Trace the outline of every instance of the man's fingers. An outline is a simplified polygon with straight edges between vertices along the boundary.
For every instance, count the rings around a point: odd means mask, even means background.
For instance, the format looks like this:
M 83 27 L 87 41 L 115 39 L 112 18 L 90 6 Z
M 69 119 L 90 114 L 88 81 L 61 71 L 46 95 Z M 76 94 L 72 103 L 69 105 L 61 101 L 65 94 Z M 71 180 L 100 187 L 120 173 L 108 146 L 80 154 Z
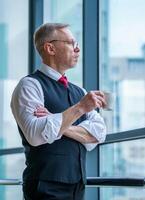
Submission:
M 102 100 L 101 100 L 98 98 L 96 98 L 97 107 L 99 108 L 103 107 L 103 103 Z
M 34 112 L 34 116 L 39 117 L 43 117 L 48 115 L 49 114 L 42 112 L 44 113 L 40 112 Z
M 34 112 L 34 116 L 39 117 L 37 118 L 47 116 L 48 114 L 52 114 L 44 107 L 37 107 L 35 111 Z
M 36 110 L 36 112 L 49 113 L 51 113 L 44 107 L 37 107 Z
M 105 107 L 106 105 L 106 101 L 103 97 L 99 96 L 98 96 L 95 98 L 99 100 L 100 102 L 101 100 L 101 107 Z
M 100 96 L 104 98 L 105 96 L 103 92 L 101 91 L 94 91 L 94 94 Z

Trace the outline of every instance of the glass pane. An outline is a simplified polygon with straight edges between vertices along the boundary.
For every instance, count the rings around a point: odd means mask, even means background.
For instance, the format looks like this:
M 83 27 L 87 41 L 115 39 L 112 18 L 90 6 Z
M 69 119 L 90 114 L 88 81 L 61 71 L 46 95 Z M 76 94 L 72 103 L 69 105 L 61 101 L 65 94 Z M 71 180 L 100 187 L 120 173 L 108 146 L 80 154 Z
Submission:
M 11 155 L 1 156 L 0 159 L 0 179 L 22 179 L 22 173 L 24 169 L 25 166 L 24 161 L 24 154 L 14 154 L 16 155 Z M 16 185 L 18 186 L 0 186 L 0 199 L 3 200 L 8 200 L 13 199 L 18 200 L 16 199 L 22 200 L 22 195 L 23 197 L 22 190 L 22 186 Z
M 100 38 L 101 43 L 100 60 L 101 65 L 100 66 L 101 71 L 100 75 L 101 89 L 109 91 L 115 94 L 114 110 L 109 112 L 107 111 L 103 111 L 103 114 L 107 122 L 108 130 L 111 134 L 113 132 L 124 131 L 139 128 L 145 127 L 145 28 L 144 24 L 145 16 L 145 0 L 136 0 L 132 1 L 126 0 L 102 0 L 100 7 L 100 23 L 101 27 Z
M 145 144 L 144 146 L 145 139 L 140 139 L 142 140 L 136 140 L 123 142 L 112 144 L 101 145 L 100 148 L 100 156 L 101 160 L 100 165 L 100 175 L 105 177 L 107 176 L 116 177 L 114 176 L 123 177 L 137 178 L 141 177 L 143 178 L 145 174 Z M 117 187 L 119 188 L 111 188 L 107 189 L 107 188 L 100 189 L 101 195 L 101 200 L 109 200 L 107 199 L 116 200 L 143 200 L 145 196 L 145 192 L 144 188 L 138 188 L 140 189 L 134 188 L 125 188 L 121 187 L 121 188 Z
M 0 61 L 0 114 L 0 148 L 12 147 L 17 146 L 21 144 L 20 139 L 15 121 L 12 115 L 10 107 L 10 101 L 12 92 L 18 81 L 21 77 L 27 74 L 28 66 L 28 0 L 1 0 L 0 3 Z
M 44 21 L 45 23 L 50 22 L 57 22 L 70 24 L 70 28 L 72 32 L 79 44 L 80 50 L 81 48 L 79 61 L 78 63 L 73 70 L 69 70 L 67 73 L 68 79 L 74 83 L 80 86 L 82 86 L 83 85 L 82 80 L 82 27 L 83 23 L 82 14 L 82 0 L 75 0 L 71 1 L 65 0 L 58 1 L 60 0 L 44 0 Z

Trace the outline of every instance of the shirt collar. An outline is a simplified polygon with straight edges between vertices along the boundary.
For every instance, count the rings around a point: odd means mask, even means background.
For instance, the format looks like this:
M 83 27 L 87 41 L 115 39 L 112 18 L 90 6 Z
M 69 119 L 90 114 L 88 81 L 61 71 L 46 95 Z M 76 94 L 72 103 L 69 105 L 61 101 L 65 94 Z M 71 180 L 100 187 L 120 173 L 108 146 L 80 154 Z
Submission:
M 51 78 L 57 81 L 62 77 L 62 75 L 51 67 L 43 63 L 42 62 L 40 69 L 39 70 L 46 75 Z

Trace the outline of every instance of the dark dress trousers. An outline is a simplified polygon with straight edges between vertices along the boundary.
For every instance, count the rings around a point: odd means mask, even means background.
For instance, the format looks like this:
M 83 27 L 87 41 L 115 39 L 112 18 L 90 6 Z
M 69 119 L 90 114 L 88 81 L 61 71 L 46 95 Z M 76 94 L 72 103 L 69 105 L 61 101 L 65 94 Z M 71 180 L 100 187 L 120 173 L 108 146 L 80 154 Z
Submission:
M 26 200 L 37 199 L 44 199 L 65 200 L 80 200 L 83 198 L 84 190 L 84 185 L 86 182 L 86 173 L 85 169 L 86 155 L 86 150 L 84 146 L 80 143 L 63 135 L 61 139 L 57 140 L 51 144 L 45 144 L 35 147 L 30 145 L 25 138 L 20 128 L 18 126 L 22 141 L 25 149 L 26 163 L 26 168 L 24 171 L 23 176 L 24 188 L 23 186 L 24 195 Z M 84 94 L 83 90 L 77 86 L 70 83 L 68 84 L 68 88 L 66 88 L 60 83 L 50 78 L 38 70 L 30 75 L 28 76 L 38 80 L 41 85 L 44 95 L 44 106 L 52 113 L 60 113 L 80 101 Z M 77 125 L 86 119 L 86 115 L 82 115 L 73 125 Z M 69 198 L 69 194 L 72 194 Z M 31 195 L 27 194 L 31 193 Z M 31 198 L 28 196 L 32 196 Z

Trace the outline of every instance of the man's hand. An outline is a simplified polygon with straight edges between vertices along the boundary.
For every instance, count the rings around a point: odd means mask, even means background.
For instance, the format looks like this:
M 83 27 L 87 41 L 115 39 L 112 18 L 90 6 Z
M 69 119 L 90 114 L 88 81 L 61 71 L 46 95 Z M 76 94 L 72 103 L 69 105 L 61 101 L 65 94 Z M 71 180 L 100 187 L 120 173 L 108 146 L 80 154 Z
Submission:
M 91 91 L 83 97 L 79 103 L 79 105 L 83 112 L 86 113 L 92 111 L 94 109 L 98 108 L 102 108 L 106 106 L 106 103 L 104 93 L 100 91 Z
M 51 113 L 44 107 L 37 107 L 35 111 L 34 112 L 34 116 L 39 117 L 37 118 L 46 116 L 48 115 L 53 113 Z

